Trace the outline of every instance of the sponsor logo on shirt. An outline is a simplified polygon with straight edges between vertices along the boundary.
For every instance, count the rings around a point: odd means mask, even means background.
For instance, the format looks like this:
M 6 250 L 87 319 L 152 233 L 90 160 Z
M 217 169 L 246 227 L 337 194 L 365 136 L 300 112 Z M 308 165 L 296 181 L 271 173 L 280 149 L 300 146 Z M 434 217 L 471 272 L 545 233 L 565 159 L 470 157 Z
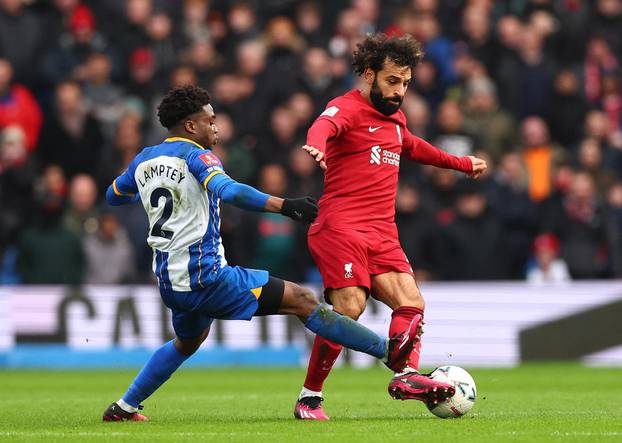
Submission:
M 388 164 L 394 166 L 399 167 L 400 161 L 400 154 L 395 153 L 388 150 L 382 150 L 379 145 L 371 147 L 370 164 L 382 165 L 380 163 Z
M 374 127 L 373 127 L 370 125 L 368 129 L 370 133 L 372 133 L 376 131 L 381 128 L 382 128 L 382 126 Z
M 199 159 L 201 159 L 207 167 L 219 165 L 221 164 L 218 158 L 210 152 L 208 152 L 199 156 Z
M 330 106 L 322 112 L 321 116 L 326 116 L 333 117 L 339 112 L 339 108 L 335 106 Z

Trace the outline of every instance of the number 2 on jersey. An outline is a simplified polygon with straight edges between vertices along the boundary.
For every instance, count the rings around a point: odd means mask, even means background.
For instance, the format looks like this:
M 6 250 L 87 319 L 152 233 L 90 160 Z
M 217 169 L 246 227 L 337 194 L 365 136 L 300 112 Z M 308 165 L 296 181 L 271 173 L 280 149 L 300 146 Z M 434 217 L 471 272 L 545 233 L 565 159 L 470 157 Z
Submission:
M 151 235 L 164 238 L 170 240 L 174 233 L 171 231 L 162 229 L 162 227 L 172 214 L 173 210 L 173 194 L 167 189 L 159 187 L 152 192 L 150 199 L 150 203 L 153 208 L 159 208 L 160 197 L 165 197 L 166 200 L 164 206 L 164 210 L 161 217 L 155 223 L 151 231 Z

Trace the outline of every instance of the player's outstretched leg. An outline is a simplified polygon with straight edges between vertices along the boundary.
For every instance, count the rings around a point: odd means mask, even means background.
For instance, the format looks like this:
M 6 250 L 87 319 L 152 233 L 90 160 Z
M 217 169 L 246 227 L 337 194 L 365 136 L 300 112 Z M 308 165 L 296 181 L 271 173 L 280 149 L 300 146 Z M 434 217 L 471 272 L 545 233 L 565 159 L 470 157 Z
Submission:
M 154 393 L 179 367 L 185 361 L 197 350 L 202 342 L 206 339 L 209 332 L 209 327 L 200 337 L 188 338 L 177 338 L 166 343 L 156 350 L 134 380 L 127 391 L 121 399 L 111 404 L 103 414 L 103 421 L 148 421 L 147 417 L 138 412 L 143 407 L 139 404 Z

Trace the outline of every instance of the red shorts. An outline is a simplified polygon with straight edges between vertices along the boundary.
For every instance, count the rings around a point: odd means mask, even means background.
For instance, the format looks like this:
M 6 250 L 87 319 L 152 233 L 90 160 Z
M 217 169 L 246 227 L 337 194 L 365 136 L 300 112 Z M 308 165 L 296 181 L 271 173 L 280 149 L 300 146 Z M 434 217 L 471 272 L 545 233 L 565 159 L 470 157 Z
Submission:
M 366 287 L 369 293 L 371 282 L 371 276 L 394 271 L 414 275 L 411 265 L 402 249 L 396 234 L 388 234 L 375 231 L 361 231 L 345 228 L 328 227 L 318 224 L 310 228 L 308 235 L 308 245 L 312 256 L 322 276 L 324 289 L 357 286 Z

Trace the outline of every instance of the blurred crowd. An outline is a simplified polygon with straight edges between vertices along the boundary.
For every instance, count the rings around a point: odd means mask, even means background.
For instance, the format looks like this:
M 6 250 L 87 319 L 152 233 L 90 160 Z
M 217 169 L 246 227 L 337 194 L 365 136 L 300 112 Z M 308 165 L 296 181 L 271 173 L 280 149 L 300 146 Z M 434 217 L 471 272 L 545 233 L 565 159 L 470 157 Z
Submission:
M 301 149 L 308 127 L 330 99 L 358 85 L 350 67 L 352 50 L 367 32 L 411 33 L 425 45 L 426 58 L 417 68 L 403 106 L 411 132 L 456 155 L 476 155 L 486 159 L 490 169 L 481 181 L 465 181 L 459 173 L 403 162 L 396 207 L 401 240 L 419 279 L 448 280 L 525 279 L 536 282 L 622 277 L 622 0 L 334 0 L 328 1 L 256 0 L 0 0 L 0 283 L 109 284 L 150 282 L 151 254 L 146 244 L 147 220 L 140 205 L 112 208 L 102 200 L 105 189 L 143 147 L 161 142 L 166 135 L 154 116 L 158 102 L 169 87 L 190 83 L 206 87 L 212 94 L 221 143 L 215 149 L 230 176 L 274 195 L 321 195 L 323 173 Z M 275 214 L 246 213 L 227 206 L 222 213 L 223 238 L 229 262 L 266 269 L 283 278 L 317 282 L 318 276 L 306 247 L 305 228 Z

